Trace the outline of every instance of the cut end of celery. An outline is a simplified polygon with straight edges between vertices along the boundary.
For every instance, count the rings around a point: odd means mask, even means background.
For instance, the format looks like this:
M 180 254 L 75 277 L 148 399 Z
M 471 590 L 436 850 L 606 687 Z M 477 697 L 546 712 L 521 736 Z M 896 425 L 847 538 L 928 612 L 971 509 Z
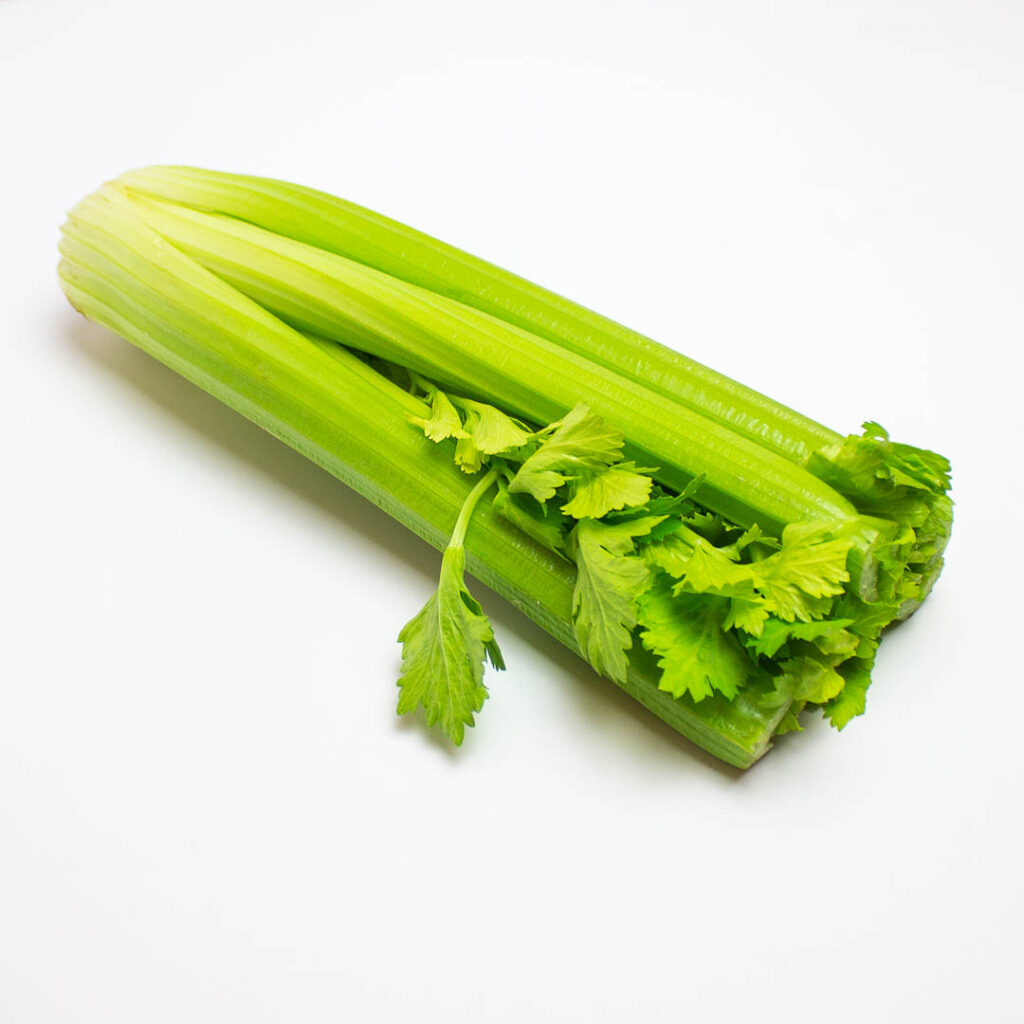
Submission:
M 884 429 L 875 423 L 866 423 L 863 435 L 853 435 L 813 453 L 807 461 L 807 468 L 849 500 L 861 514 L 894 523 L 897 529 L 882 556 L 879 579 L 879 599 L 897 604 L 896 619 L 905 619 L 918 608 L 933 588 L 943 568 L 943 555 L 952 533 L 953 503 L 948 493 L 952 484 L 950 462 L 939 453 L 891 441 Z

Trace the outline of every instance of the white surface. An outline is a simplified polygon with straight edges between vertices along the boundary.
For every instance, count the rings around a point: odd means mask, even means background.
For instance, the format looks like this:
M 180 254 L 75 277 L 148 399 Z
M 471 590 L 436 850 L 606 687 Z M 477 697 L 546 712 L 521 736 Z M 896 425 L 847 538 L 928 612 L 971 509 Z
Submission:
M 1024 7 L 1008 2 L 450 4 L 37 2 L 0 0 L 0 289 L 5 497 L 0 682 L 0 1019 L 10 1022 L 305 1021 L 1020 1021 L 1021 885 L 1020 433 Z M 66 306 L 53 274 L 62 211 L 108 176 L 147 162 L 184 162 L 290 178 L 348 196 L 530 274 L 846 430 L 868 417 L 953 457 L 959 517 L 946 573 L 928 607 L 884 644 L 868 714 L 839 736 L 817 721 L 744 776 L 718 768 L 484 591 L 510 664 L 463 749 L 454 756 L 394 715 L 397 630 L 432 588 L 438 557 L 301 458 Z

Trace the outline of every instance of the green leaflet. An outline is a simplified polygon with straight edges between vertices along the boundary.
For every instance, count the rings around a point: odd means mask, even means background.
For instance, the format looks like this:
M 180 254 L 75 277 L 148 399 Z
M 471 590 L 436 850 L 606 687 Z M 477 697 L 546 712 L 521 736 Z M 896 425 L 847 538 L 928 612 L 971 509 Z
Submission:
M 674 594 L 663 578 L 640 597 L 638 614 L 641 640 L 645 648 L 656 654 L 662 674 L 659 686 L 677 698 L 687 694 L 698 703 L 717 691 L 732 700 L 752 672 L 753 666 L 735 637 L 723 629 L 729 605 L 724 599 L 710 595 Z
M 805 706 L 805 702 L 793 702 L 787 710 L 776 729 L 774 734 L 777 736 L 792 732 L 799 732 L 803 731 L 803 727 L 800 722 L 799 717 Z
M 737 564 L 737 556 L 727 549 L 719 549 L 694 532 L 684 528 L 659 544 L 651 547 L 649 557 L 670 575 L 679 580 L 676 589 L 699 593 L 711 593 L 752 599 L 757 578 L 752 565 Z
M 695 477 L 680 494 L 673 494 L 666 491 L 658 484 L 654 484 L 647 498 L 643 504 L 610 512 L 605 518 L 610 522 L 615 522 L 647 516 L 664 516 L 664 520 L 638 543 L 645 544 L 661 539 L 678 530 L 690 515 L 694 514 L 697 509 L 693 499 L 703 483 L 703 477 Z
M 822 704 L 830 701 L 838 695 L 845 685 L 845 679 L 824 656 L 816 653 L 801 655 L 784 660 L 780 665 L 781 673 L 774 678 L 775 690 L 774 700 L 781 706 L 792 701 L 803 701 Z
M 826 645 L 822 653 L 838 653 L 834 643 L 837 636 L 851 636 L 846 629 L 853 624 L 853 619 L 829 619 L 803 623 L 786 622 L 773 618 L 765 622 L 759 636 L 747 644 L 748 648 L 756 655 L 772 658 L 791 640 L 820 641 Z M 851 652 L 857 647 L 854 637 L 854 644 L 846 650 Z M 830 640 L 833 645 L 828 649 Z
M 769 617 L 770 613 L 763 598 L 759 596 L 754 598 L 736 597 L 731 598 L 729 604 L 729 612 L 725 622 L 725 629 L 739 629 L 748 634 L 755 637 L 760 636 Z
M 450 438 L 462 439 L 466 437 L 458 412 L 445 393 L 435 387 L 430 387 L 429 396 L 431 407 L 429 417 L 408 416 L 410 423 L 420 427 L 428 438 L 437 443 Z
M 529 444 L 534 437 L 533 433 L 513 418 L 491 405 L 464 398 L 453 398 L 453 402 L 464 411 L 463 434 L 457 442 L 455 457 L 456 464 L 469 474 L 478 472 L 490 456 L 508 454 Z
M 604 470 L 621 459 L 624 437 L 621 431 L 606 424 L 602 418 L 593 414 L 584 404 L 576 406 L 561 420 L 547 428 L 552 431 L 541 446 L 523 462 L 509 486 L 511 493 L 529 493 L 542 504 L 555 496 L 556 491 L 572 479 L 585 479 Z
M 828 607 L 830 597 L 844 593 L 843 584 L 851 579 L 846 562 L 853 543 L 852 537 L 829 539 L 831 526 L 811 523 L 790 525 L 783 532 L 781 549 L 755 564 L 758 588 L 768 600 L 771 612 L 786 621 L 797 619 L 807 622 L 822 616 Z
M 409 416 L 410 423 L 419 427 L 429 439 L 438 443 L 454 437 L 456 442 L 455 463 L 467 473 L 474 474 L 479 471 L 491 456 L 510 453 L 530 443 L 535 435 L 521 423 L 491 405 L 460 397 L 451 397 L 431 383 L 418 376 L 414 378 L 416 388 L 426 394 L 432 404 L 429 417 Z
M 897 605 L 885 602 L 870 604 L 865 602 L 853 594 L 846 593 L 836 599 L 833 605 L 833 613 L 836 617 L 850 620 L 849 630 L 861 637 L 873 640 L 880 636 L 884 628 L 894 620 L 898 609 Z
M 465 412 L 464 429 L 472 439 L 476 447 L 485 455 L 505 454 L 528 444 L 536 435 L 520 422 L 509 416 L 494 406 L 462 397 L 453 397 L 452 402 Z
M 576 562 L 578 573 L 573 596 L 574 631 L 581 651 L 593 667 L 613 680 L 621 679 L 628 667 L 626 653 L 632 646 L 631 632 L 636 624 L 636 602 L 647 586 L 649 573 L 644 561 L 633 553 L 634 539 L 645 534 L 661 520 L 657 517 L 649 517 L 616 524 L 605 524 L 593 519 L 580 520 L 570 536 L 570 551 Z
M 654 480 L 640 471 L 632 461 L 613 465 L 594 474 L 582 477 L 571 484 L 572 498 L 561 507 L 563 512 L 577 519 L 602 517 L 613 511 L 618 511 L 628 507 L 643 506 L 648 500 Z
M 480 605 L 467 589 L 464 582 L 465 560 L 464 541 L 473 512 L 481 497 L 495 482 L 497 474 L 493 469 L 471 491 L 461 509 L 443 558 L 438 588 L 420 611 L 401 630 L 398 639 L 403 646 L 402 672 L 398 684 L 400 691 L 398 714 L 407 714 L 423 706 L 428 726 L 438 726 L 447 738 L 457 746 L 462 744 L 465 727 L 474 725 L 474 714 L 480 711 L 488 694 L 482 682 L 485 657 L 496 669 L 504 669 L 504 663 L 490 624 Z
M 836 697 L 826 704 L 823 710 L 825 715 L 834 727 L 841 731 L 853 718 L 863 714 L 866 708 L 867 691 L 871 683 L 871 673 L 872 661 L 856 660 L 842 665 L 837 671 L 845 680 L 845 684 Z
M 401 631 L 398 638 L 403 645 L 402 673 L 398 683 L 401 690 L 397 708 L 399 714 L 407 714 L 421 706 L 425 709 L 427 726 L 437 726 L 453 744 L 462 745 L 465 727 L 474 725 L 474 714 L 480 711 L 488 694 L 482 681 L 485 656 L 498 670 L 505 667 L 488 620 L 464 584 L 465 551 L 460 547 L 449 547 L 443 555 L 439 586 L 421 610 Z
M 845 662 L 859 652 L 865 642 L 847 629 L 842 628 L 825 631 L 811 641 L 813 646 L 835 666 Z

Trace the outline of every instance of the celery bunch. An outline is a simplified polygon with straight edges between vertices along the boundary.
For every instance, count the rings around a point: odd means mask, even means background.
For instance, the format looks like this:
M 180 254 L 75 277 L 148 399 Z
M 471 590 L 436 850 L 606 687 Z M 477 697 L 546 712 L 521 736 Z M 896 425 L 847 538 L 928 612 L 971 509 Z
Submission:
M 816 704 L 840 728 L 863 709 L 872 663 L 884 628 L 917 608 L 938 576 L 952 519 L 947 462 L 931 452 L 892 443 L 874 423 L 859 437 L 845 438 L 704 367 L 498 268 L 342 200 L 283 183 L 184 168 L 153 168 L 129 173 L 79 203 L 64 226 L 60 272 L 63 288 L 76 309 L 128 338 L 317 461 L 445 552 L 438 591 L 404 629 L 399 712 L 421 708 L 457 744 L 485 701 L 484 661 L 503 667 L 492 627 L 463 579 L 466 567 L 678 730 L 727 762 L 746 768 L 768 749 L 773 734 L 798 728 L 804 707 Z

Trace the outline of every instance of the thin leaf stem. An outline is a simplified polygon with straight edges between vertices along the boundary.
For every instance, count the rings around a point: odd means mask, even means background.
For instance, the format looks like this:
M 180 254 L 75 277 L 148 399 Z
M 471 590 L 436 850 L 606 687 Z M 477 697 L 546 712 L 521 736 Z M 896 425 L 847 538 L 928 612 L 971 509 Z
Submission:
M 475 486 L 464 501 L 452 533 L 448 547 L 463 547 L 467 530 L 473 513 L 479 501 L 491 486 L 498 480 L 498 468 L 491 468 Z

